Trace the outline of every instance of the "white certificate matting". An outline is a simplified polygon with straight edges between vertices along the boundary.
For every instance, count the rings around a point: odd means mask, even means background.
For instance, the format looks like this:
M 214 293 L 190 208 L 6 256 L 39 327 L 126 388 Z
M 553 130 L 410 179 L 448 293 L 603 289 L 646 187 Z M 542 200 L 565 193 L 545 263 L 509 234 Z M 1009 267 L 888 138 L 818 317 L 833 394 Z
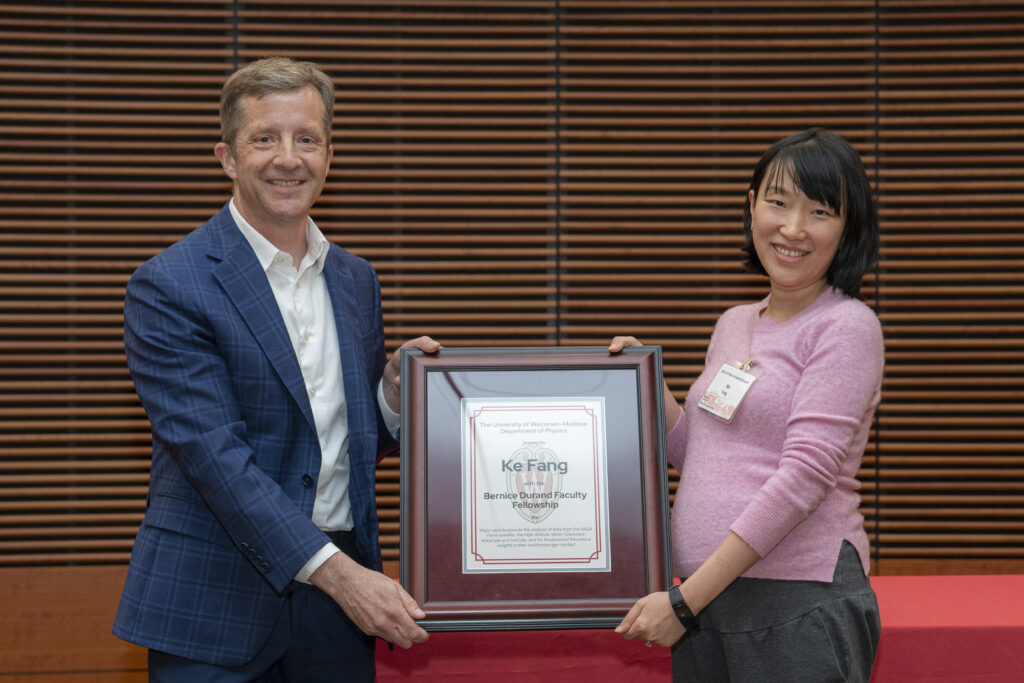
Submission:
M 463 572 L 587 572 L 610 571 L 604 397 L 542 399 L 520 398 L 462 398 L 461 403 L 462 441 L 462 480 Z

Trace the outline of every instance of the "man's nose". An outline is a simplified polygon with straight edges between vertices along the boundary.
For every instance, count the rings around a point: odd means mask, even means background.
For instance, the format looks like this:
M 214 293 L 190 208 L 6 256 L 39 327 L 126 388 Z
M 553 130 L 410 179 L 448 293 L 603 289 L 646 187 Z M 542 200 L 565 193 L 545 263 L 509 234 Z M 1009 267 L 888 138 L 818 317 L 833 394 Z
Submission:
M 298 156 L 295 144 L 291 141 L 286 139 L 281 141 L 276 145 L 274 161 L 276 165 L 284 167 L 294 167 L 298 162 Z

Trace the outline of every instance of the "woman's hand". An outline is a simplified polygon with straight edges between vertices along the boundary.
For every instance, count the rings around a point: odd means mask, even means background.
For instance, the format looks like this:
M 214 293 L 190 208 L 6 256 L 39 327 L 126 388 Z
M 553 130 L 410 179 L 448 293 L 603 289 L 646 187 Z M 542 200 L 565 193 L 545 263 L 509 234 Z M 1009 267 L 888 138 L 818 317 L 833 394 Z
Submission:
M 682 415 L 682 410 L 666 382 L 663 378 L 663 400 L 665 429 L 667 433 L 671 432 L 679 420 Z M 620 353 L 625 347 L 634 346 L 642 346 L 642 343 L 633 336 L 615 336 L 611 341 L 608 347 L 609 353 Z
M 683 635 L 685 630 L 673 611 L 667 590 L 650 594 L 636 602 L 619 625 L 615 628 L 615 632 L 622 634 L 625 639 L 639 639 L 667 647 L 673 646 Z
M 641 346 L 642 344 L 635 337 L 629 336 L 616 336 L 611 341 L 608 348 L 609 352 L 614 353 L 620 352 L 624 348 L 628 346 Z

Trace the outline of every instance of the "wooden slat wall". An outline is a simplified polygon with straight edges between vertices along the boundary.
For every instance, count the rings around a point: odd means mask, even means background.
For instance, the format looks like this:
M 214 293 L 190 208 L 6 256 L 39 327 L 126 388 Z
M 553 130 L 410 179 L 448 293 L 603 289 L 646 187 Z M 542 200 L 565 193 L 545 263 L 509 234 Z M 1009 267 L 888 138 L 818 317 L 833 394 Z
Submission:
M 555 5 L 552 1 L 514 0 L 505 2 L 375 3 L 371 6 L 337 3 L 327 10 L 270 1 L 251 2 L 239 13 L 244 61 L 268 54 L 285 54 L 316 61 L 335 77 L 338 86 L 334 136 L 334 168 L 315 216 L 328 237 L 373 262 L 378 272 L 385 301 L 385 330 L 392 345 L 426 333 L 450 346 L 549 345 L 557 344 L 557 130 Z M 378 468 L 377 493 L 382 549 L 388 571 L 396 575 L 399 552 L 399 457 L 385 459 Z
M 724 309 L 765 296 L 765 282 L 742 269 L 742 216 L 750 175 L 759 156 L 770 143 L 797 130 L 820 124 L 838 131 L 854 143 L 870 163 L 874 156 L 875 27 L 873 1 L 841 3 L 833 8 L 809 10 L 807 3 L 626 3 L 568 0 L 562 2 L 562 204 L 563 340 L 571 344 L 599 344 L 616 334 L 631 333 L 643 341 L 664 346 L 664 375 L 680 402 L 701 370 L 713 324 Z
M 25 2 L 0 4 L 0 203 L 0 539 L 0 565 L 125 562 L 144 509 L 150 451 L 149 428 L 125 367 L 121 313 L 125 283 L 134 267 L 202 222 L 225 199 L 230 187 L 210 150 L 220 136 L 217 109 L 220 83 L 232 70 L 233 47 L 227 31 L 233 13 L 226 3 Z
M 886 330 L 888 371 L 879 422 L 861 474 L 875 569 L 883 573 L 1017 571 L 1024 566 L 1022 418 L 1022 256 L 1022 60 L 1022 5 L 901 2 L 782 3 L 778 2 L 636 3 L 568 0 L 561 3 L 561 131 L 562 337 L 565 343 L 597 343 L 625 330 L 666 348 L 666 376 L 680 400 L 701 367 L 710 328 L 723 308 L 764 295 L 764 282 L 742 272 L 739 255 L 742 203 L 751 168 L 768 143 L 811 124 L 831 127 L 855 143 L 878 185 L 884 246 L 879 272 L 865 281 L 864 298 L 878 309 Z
M 289 3 L 136 1 L 0 3 L 0 566 L 125 562 L 143 507 L 148 465 L 149 429 L 125 370 L 120 328 L 123 286 L 135 266 L 203 221 L 226 200 L 230 187 L 214 158 L 219 85 L 238 63 L 274 53 L 318 61 L 336 80 L 335 165 L 314 216 L 330 238 L 373 261 L 381 277 L 390 343 L 429 333 L 450 346 L 599 344 L 624 331 L 665 347 L 666 376 L 679 399 L 699 371 L 711 325 L 725 307 L 763 296 L 765 284 L 740 269 L 740 228 L 746 181 L 759 154 L 774 139 L 813 124 L 832 127 L 856 144 L 877 183 L 882 210 L 883 260 L 864 292 L 883 320 L 888 342 L 886 390 L 862 477 L 877 571 L 1018 571 L 1024 558 L 1022 419 L 1024 142 L 1024 11 L 1019 4 L 838 0 L 834 2 L 550 0 Z M 380 471 L 378 496 L 386 561 L 393 572 L 398 558 L 398 462 L 393 458 Z
M 1022 3 L 914 3 L 882 1 L 878 21 L 878 161 L 884 250 L 878 278 L 878 309 L 886 332 L 888 352 L 884 401 L 878 414 L 877 461 L 868 465 L 874 483 L 879 567 L 890 573 L 926 573 L 937 565 L 961 572 L 1021 571 L 1024 566 L 1024 301 L 1024 10 Z

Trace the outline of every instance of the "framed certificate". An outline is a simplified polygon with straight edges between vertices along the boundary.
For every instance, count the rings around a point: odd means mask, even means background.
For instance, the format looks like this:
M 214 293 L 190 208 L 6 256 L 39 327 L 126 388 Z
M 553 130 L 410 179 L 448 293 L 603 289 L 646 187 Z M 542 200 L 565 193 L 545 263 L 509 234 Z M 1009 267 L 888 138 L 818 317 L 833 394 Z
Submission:
M 637 599 L 671 584 L 667 475 L 660 347 L 629 347 L 614 356 L 603 347 L 441 349 L 436 355 L 403 349 L 401 373 L 402 407 L 401 448 L 401 582 L 427 614 L 422 628 L 436 631 L 565 628 L 609 628 L 615 626 Z

